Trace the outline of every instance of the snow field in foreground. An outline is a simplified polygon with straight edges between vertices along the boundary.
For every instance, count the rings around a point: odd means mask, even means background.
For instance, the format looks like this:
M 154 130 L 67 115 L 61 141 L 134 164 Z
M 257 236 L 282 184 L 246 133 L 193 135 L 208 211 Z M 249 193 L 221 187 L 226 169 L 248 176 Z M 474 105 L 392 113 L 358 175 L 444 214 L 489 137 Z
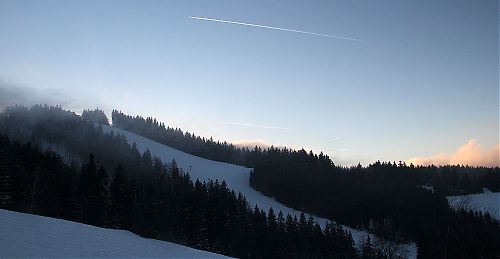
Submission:
M 89 258 L 167 258 L 227 258 L 225 256 L 195 249 L 169 242 L 143 238 L 128 231 L 102 228 L 64 220 L 4 210 L 0 210 L 0 258 L 48 258 L 68 258 L 72 257 Z

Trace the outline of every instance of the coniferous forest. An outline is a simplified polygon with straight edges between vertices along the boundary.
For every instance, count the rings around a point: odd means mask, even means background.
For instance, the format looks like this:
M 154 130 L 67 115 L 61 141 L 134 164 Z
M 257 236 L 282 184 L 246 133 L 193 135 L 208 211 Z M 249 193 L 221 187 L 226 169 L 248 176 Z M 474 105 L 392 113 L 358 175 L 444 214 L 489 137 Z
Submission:
M 177 167 L 175 160 L 165 164 L 147 152 L 141 155 L 134 146 L 123 143 L 123 136 L 105 134 L 88 122 L 57 107 L 36 106 L 31 109 L 19 108 L 24 116 L 37 114 L 29 121 L 48 138 L 52 133 L 45 131 L 49 127 L 67 125 L 67 139 L 72 139 L 77 134 L 97 151 L 95 156 L 92 152 L 81 165 L 66 165 L 58 154 L 48 151 L 42 152 L 38 146 L 9 139 L 5 136 L 0 137 L 0 208 L 65 219 L 97 226 L 130 230 L 145 237 L 175 242 L 196 248 L 242 258 L 353 258 L 357 256 L 351 235 L 336 224 L 330 224 L 323 230 L 311 218 L 286 216 L 280 211 L 263 211 L 256 206 L 251 208 L 243 196 L 228 189 L 225 182 L 206 182 L 194 181 Z M 13 119 L 20 125 L 28 118 L 14 117 L 15 109 L 3 114 L 3 119 Z M 67 147 L 75 147 L 75 153 L 86 152 L 85 145 L 76 140 Z M 49 123 L 44 119 L 41 113 L 53 118 Z
M 421 166 L 407 165 L 403 162 L 388 161 L 384 162 L 377 161 L 367 167 L 356 167 L 348 168 L 336 166 L 327 154 L 316 154 L 303 150 L 295 150 L 284 148 L 262 148 L 257 146 L 251 149 L 246 147 L 240 148 L 226 142 L 215 141 L 211 138 L 200 137 L 188 132 L 184 132 L 178 128 L 171 128 L 151 117 L 145 119 L 140 116 L 130 116 L 114 109 L 112 113 L 113 126 L 133 132 L 184 152 L 212 160 L 224 162 L 255 168 L 262 168 L 268 166 L 265 164 L 280 164 L 274 167 L 281 168 L 292 162 L 295 171 L 332 172 L 381 171 L 389 173 L 405 172 L 401 177 L 406 177 L 410 172 L 412 176 L 406 179 L 416 186 L 433 186 L 434 191 L 444 195 L 459 195 L 477 193 L 481 193 L 483 187 L 495 192 L 500 191 L 500 172 L 498 168 L 474 167 L 460 165 L 434 166 Z M 290 166 L 282 171 L 289 171 L 292 166 Z M 101 117 L 106 115 L 100 113 Z
M 175 161 L 162 161 L 147 151 L 141 155 L 134 144 L 129 145 L 124 136 L 104 133 L 97 123 L 108 124 L 108 120 L 101 110 L 85 111 L 80 116 L 61 108 L 37 105 L 29 108 L 20 106 L 8 108 L 0 114 L 0 198 L 1 208 L 60 218 L 103 227 L 125 229 L 144 236 L 178 243 L 201 249 L 238 257 L 269 258 L 389 258 L 393 255 L 373 245 L 368 236 L 361 249 L 355 250 L 351 235 L 336 224 L 330 224 L 324 229 L 303 214 L 298 219 L 273 210 L 264 212 L 257 207 L 250 208 L 244 197 L 228 189 L 224 182 L 199 182 L 177 168 Z M 484 188 L 499 192 L 500 168 L 452 166 L 417 166 L 391 162 L 376 162 L 368 166 L 346 167 L 336 166 L 327 155 L 284 148 L 239 148 L 227 143 L 203 138 L 168 127 L 152 118 L 133 117 L 114 110 L 112 116 L 113 125 L 139 134 L 191 154 L 210 159 L 252 167 L 253 171 L 249 179 L 252 187 L 290 207 L 373 233 L 396 242 L 415 241 L 417 245 L 419 258 L 494 258 L 500 254 L 500 230 L 497 221 L 487 214 L 451 209 L 445 195 L 479 193 Z M 421 187 L 432 186 L 434 191 Z
M 151 160 L 146 157 L 140 161 L 140 172 L 135 171 L 135 176 L 130 176 L 126 168 L 118 164 L 112 172 L 108 172 L 103 166 L 99 166 L 94 155 L 90 154 L 88 161 L 80 168 L 71 167 L 64 164 L 58 155 L 50 152 L 42 153 L 29 144 L 11 143 L 6 137 L 0 137 L 0 187 L 0 208 L 31 213 L 79 222 L 96 226 L 129 230 L 145 237 L 175 242 L 196 248 L 237 257 L 294 258 L 300 257 L 315 258 L 354 258 L 356 254 L 351 236 L 339 226 L 333 224 L 322 230 L 318 224 L 302 215 L 299 219 L 271 210 L 264 212 L 257 207 L 250 208 L 244 197 L 229 190 L 224 183 L 192 181 L 188 174 L 181 174 L 175 163 L 154 167 Z
M 410 239 L 417 242 L 419 258 L 440 257 L 467 258 L 480 256 L 489 252 L 491 257 L 500 254 L 500 236 L 498 224 L 490 215 L 470 212 L 464 210 L 456 211 L 450 208 L 444 196 L 480 193 L 484 187 L 496 192 L 500 191 L 500 168 L 471 167 L 462 165 L 434 166 L 421 166 L 407 165 L 403 162 L 376 162 L 366 167 L 344 167 L 336 166 L 327 155 L 284 148 L 239 148 L 224 142 L 216 142 L 211 139 L 206 139 L 168 127 L 152 118 L 133 117 L 114 110 L 112 116 L 114 125 L 192 154 L 211 159 L 248 166 L 254 169 L 250 177 L 250 183 L 252 187 L 291 207 L 333 220 L 352 227 L 365 229 L 399 243 Z M 227 155 L 219 158 L 210 155 L 214 153 Z M 429 191 L 425 186 L 433 186 L 433 192 Z M 464 222 L 475 222 L 468 225 Z

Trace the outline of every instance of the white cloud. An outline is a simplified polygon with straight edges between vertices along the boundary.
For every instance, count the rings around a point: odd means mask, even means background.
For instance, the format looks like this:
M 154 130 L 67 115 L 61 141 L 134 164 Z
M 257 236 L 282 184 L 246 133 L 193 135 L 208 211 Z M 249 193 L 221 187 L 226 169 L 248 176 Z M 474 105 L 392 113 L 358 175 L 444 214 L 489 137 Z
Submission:
M 272 126 L 255 124 L 251 123 L 235 122 L 219 122 L 220 124 L 231 125 L 239 126 L 250 127 L 266 129 L 286 130 L 292 130 L 292 128 L 284 127 Z
M 267 148 L 271 146 L 270 144 L 264 142 L 266 141 L 260 139 L 256 139 L 254 140 L 241 140 L 233 141 L 232 144 L 238 147 L 244 147 L 253 148 L 256 146 L 263 148 Z
M 343 136 L 339 136 L 335 137 L 329 140 L 332 141 L 337 141 L 343 138 Z

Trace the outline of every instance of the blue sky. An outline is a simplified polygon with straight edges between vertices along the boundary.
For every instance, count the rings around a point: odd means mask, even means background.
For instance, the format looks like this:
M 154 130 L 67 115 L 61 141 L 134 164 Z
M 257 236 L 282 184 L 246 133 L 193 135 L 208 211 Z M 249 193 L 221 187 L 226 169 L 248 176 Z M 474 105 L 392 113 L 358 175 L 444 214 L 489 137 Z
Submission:
M 2 84 L 51 96 L 50 102 L 59 102 L 72 109 L 100 107 L 108 111 L 114 108 L 129 113 L 156 117 L 166 123 L 201 135 L 229 141 L 256 141 L 322 151 L 345 163 L 368 162 L 376 160 L 398 160 L 452 152 L 473 138 L 485 149 L 499 144 L 498 23 L 498 0 L 388 1 L 139 1 L 0 1 L 0 79 Z M 191 15 L 356 38 L 366 42 L 357 42 L 246 26 L 188 19 Z

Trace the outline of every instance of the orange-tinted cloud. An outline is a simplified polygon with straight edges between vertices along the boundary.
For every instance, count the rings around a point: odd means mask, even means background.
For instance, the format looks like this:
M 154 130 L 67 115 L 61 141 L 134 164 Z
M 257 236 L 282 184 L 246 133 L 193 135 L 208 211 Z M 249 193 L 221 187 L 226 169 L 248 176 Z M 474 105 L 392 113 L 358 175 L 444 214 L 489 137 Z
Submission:
M 459 164 L 461 165 L 480 166 L 484 166 L 491 167 L 500 166 L 500 147 L 498 144 L 494 146 L 489 149 L 485 150 L 479 145 L 475 139 L 471 139 L 465 144 L 460 147 L 457 151 L 452 154 L 447 154 L 443 153 L 439 154 L 429 157 L 415 157 L 411 158 L 406 161 L 408 164 L 412 163 L 416 165 L 428 165 L 432 164 L 437 165 L 444 165 L 448 164 L 455 165 Z

